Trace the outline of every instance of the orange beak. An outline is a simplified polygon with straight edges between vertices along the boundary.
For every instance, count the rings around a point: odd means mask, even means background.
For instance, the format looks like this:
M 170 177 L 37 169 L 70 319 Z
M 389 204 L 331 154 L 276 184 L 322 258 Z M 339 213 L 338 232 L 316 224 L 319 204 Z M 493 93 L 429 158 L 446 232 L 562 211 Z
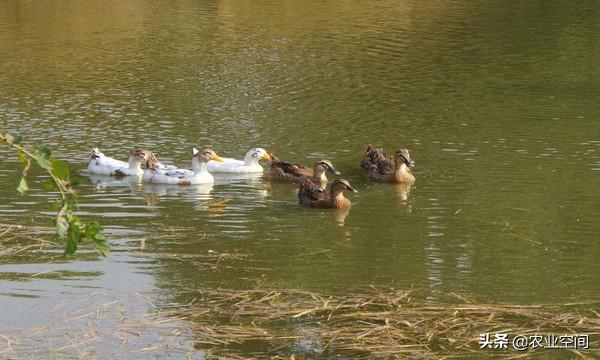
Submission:
M 265 160 L 271 161 L 269 160 L 271 160 L 271 156 L 267 153 L 264 154 L 262 159 Z
M 224 160 L 219 156 L 215 154 L 216 155 L 212 156 L 211 160 L 213 160 L 219 162 L 224 162 Z

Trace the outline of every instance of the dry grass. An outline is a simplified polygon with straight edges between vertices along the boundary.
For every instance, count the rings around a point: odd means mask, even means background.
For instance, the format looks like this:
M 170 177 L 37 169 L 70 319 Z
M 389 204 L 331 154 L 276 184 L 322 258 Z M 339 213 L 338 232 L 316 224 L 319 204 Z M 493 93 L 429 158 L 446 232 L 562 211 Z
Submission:
M 500 332 L 512 335 L 557 334 L 590 334 L 590 348 L 597 352 L 572 351 L 574 357 L 598 356 L 600 347 L 600 315 L 589 307 L 597 307 L 597 303 L 580 304 L 523 306 L 465 303 L 457 305 L 439 305 L 415 301 L 408 290 L 387 292 L 371 289 L 363 293 L 340 296 L 331 296 L 296 290 L 209 290 L 201 292 L 193 303 L 161 311 L 159 316 L 170 316 L 189 321 L 199 348 L 208 349 L 213 353 L 228 357 L 241 354 L 234 349 L 245 349 L 260 348 L 258 355 L 289 357 L 293 355 L 303 357 L 307 356 L 342 355 L 354 358 L 457 358 L 490 356 L 494 354 L 508 355 L 497 350 L 479 349 L 479 334 Z M 543 349 L 528 353 L 511 352 L 512 356 L 535 356 L 543 354 Z M 310 344 L 303 348 L 299 344 Z
M 0 224 L 0 257 L 5 256 L 13 256 L 30 251 L 52 247 L 56 247 L 57 244 L 49 239 L 52 238 L 53 229 L 45 227 L 15 225 L 7 224 Z

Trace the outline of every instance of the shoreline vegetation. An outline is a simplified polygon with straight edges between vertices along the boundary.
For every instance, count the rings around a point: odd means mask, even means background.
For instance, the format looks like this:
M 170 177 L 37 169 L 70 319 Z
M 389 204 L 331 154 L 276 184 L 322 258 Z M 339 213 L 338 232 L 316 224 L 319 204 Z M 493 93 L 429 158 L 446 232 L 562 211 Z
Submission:
M 480 303 L 458 294 L 446 294 L 455 302 L 437 303 L 426 301 L 418 289 L 398 290 L 370 288 L 350 290 L 342 295 L 324 294 L 296 289 L 182 289 L 186 294 L 186 303 L 155 303 L 143 296 L 153 310 L 136 319 L 120 314 L 120 321 L 111 325 L 115 329 L 89 330 L 89 317 L 110 315 L 115 302 L 94 305 L 99 308 L 81 309 L 68 314 L 74 319 L 61 319 L 58 323 L 69 323 L 75 319 L 87 319 L 77 331 L 86 336 L 71 336 L 51 341 L 56 346 L 52 348 L 44 341 L 44 331 L 56 333 L 57 329 L 51 325 L 0 333 L 0 353 L 6 356 L 30 354 L 47 357 L 75 356 L 79 357 L 108 356 L 114 350 L 116 355 L 125 354 L 118 350 L 118 344 L 127 344 L 132 354 L 187 354 L 188 358 L 195 358 L 193 354 L 203 352 L 209 358 L 245 359 L 250 358 L 331 358 L 339 356 L 353 358 L 475 358 L 499 356 L 517 358 L 545 358 L 554 356 L 585 359 L 600 356 L 600 314 L 597 310 L 600 301 L 562 304 L 514 305 Z M 504 333 L 514 336 L 584 334 L 589 335 L 589 349 L 517 351 L 510 349 L 481 349 L 479 341 L 482 333 Z M 60 244 L 47 240 L 52 234 L 52 228 L 0 224 L 1 256 L 18 256 L 36 250 L 57 248 Z M 179 348 L 171 345 L 174 339 L 177 344 L 188 344 Z M 102 349 L 109 343 L 114 343 L 110 350 Z
M 64 255 L 73 255 L 77 250 L 78 245 L 85 240 L 90 240 L 94 242 L 96 248 L 103 256 L 107 256 L 110 251 L 110 247 L 103 234 L 99 224 L 92 222 L 85 223 L 74 213 L 78 209 L 77 194 L 73 186 L 79 182 L 76 177 L 71 176 L 68 162 L 51 157 L 51 152 L 47 147 L 34 145 L 29 148 L 22 145 L 22 136 L 0 132 L 0 142 L 12 147 L 16 152 L 19 160 L 23 165 L 21 176 L 16 189 L 23 196 L 29 189 L 27 178 L 33 162 L 46 172 L 50 178 L 42 184 L 46 191 L 55 191 L 59 194 L 57 199 L 51 208 L 56 211 L 55 224 L 55 236 L 65 242 Z

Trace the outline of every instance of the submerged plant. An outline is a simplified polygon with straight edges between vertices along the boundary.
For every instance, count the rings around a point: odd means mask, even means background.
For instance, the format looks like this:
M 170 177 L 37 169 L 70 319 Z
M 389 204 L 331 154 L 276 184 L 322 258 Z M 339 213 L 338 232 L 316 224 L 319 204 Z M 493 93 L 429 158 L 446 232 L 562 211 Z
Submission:
M 23 194 L 29 189 L 27 178 L 28 173 L 31 167 L 32 161 L 47 172 L 51 179 L 43 184 L 47 191 L 57 190 L 60 196 L 56 203 L 57 214 L 55 221 L 57 237 L 66 242 L 64 254 L 71 255 L 75 253 L 79 243 L 85 240 L 92 240 L 100 253 L 105 256 L 109 253 L 110 247 L 102 233 L 100 225 L 96 223 L 86 223 L 73 213 L 77 208 L 77 195 L 74 189 L 75 181 L 71 178 L 68 164 L 64 161 L 53 158 L 49 149 L 42 146 L 32 146 L 30 150 L 21 145 L 22 136 L 14 136 L 10 134 L 0 132 L 0 141 L 12 147 L 17 151 L 19 159 L 24 166 L 21 174 L 21 178 L 17 186 L 17 191 Z

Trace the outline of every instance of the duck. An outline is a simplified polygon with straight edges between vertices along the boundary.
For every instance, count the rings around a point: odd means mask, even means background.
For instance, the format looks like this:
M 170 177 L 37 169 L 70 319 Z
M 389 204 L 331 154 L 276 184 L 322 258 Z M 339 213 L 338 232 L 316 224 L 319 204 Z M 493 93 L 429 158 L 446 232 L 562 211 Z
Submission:
M 371 164 L 375 164 L 388 158 L 386 154 L 383 151 L 383 149 L 376 149 L 373 145 L 369 144 L 368 145 L 360 165 L 364 170 L 369 170 Z
M 270 155 L 262 148 L 253 148 L 248 151 L 245 156 L 243 161 L 231 158 L 222 158 L 223 162 L 219 162 L 214 160 L 209 161 L 207 165 L 207 170 L 212 173 L 214 172 L 225 173 L 235 173 L 239 174 L 252 173 L 263 173 L 263 168 L 259 163 L 260 160 L 271 160 Z M 194 151 L 198 151 L 195 148 Z
M 87 170 L 89 174 L 115 176 L 142 175 L 143 171 L 140 166 L 146 162 L 151 161 L 158 168 L 168 170 L 174 170 L 179 168 L 171 165 L 165 165 L 159 162 L 151 151 L 143 149 L 136 149 L 131 153 L 127 162 L 115 159 L 107 156 L 102 153 L 96 146 L 90 150 L 90 158 Z
M 104 155 L 98 148 L 93 148 L 90 153 L 90 160 L 88 164 L 88 174 L 113 176 L 120 177 L 132 175 L 142 176 L 143 172 L 141 166 L 149 155 L 149 151 L 141 149 L 137 149 L 132 152 L 129 157 L 128 162 L 121 161 Z
M 214 183 L 214 176 L 207 171 L 207 164 L 211 159 L 222 163 L 223 159 L 219 156 L 211 148 L 204 148 L 194 152 L 192 159 L 192 170 L 182 169 L 162 169 L 155 164 L 152 160 L 147 162 L 147 169 L 144 170 L 143 181 L 151 183 L 160 184 L 193 185 L 202 184 L 210 184 Z
M 90 154 L 90 158 L 87 170 L 88 174 L 105 175 L 111 175 L 116 170 L 120 168 L 125 168 L 129 165 L 127 162 L 118 160 L 104 155 L 97 147 L 91 149 Z
M 136 149 L 130 154 L 127 167 L 121 167 L 115 170 L 111 175 L 115 177 L 120 178 L 127 176 L 138 177 L 143 175 L 144 171 L 142 168 L 142 164 L 147 162 L 147 159 L 154 156 L 152 152 L 142 149 Z
M 300 185 L 298 195 L 299 203 L 304 206 L 316 208 L 328 208 L 343 209 L 351 207 L 351 201 L 342 195 L 344 190 L 348 190 L 356 193 L 358 191 L 353 188 L 347 180 L 343 179 L 338 179 L 334 180 L 329 191 L 317 185 L 309 179 L 307 177 Z
M 165 175 L 171 177 L 178 177 L 185 176 L 190 177 L 194 175 L 194 171 L 182 168 L 172 165 L 164 165 L 160 163 L 154 153 L 150 152 L 146 158 L 145 168 L 142 179 L 143 181 L 148 183 L 153 182 L 152 179 L 157 175 Z M 193 148 L 193 155 L 199 151 L 195 148 Z M 194 155 L 192 157 L 192 169 L 194 165 Z
M 384 182 L 403 183 L 411 184 L 415 182 L 415 176 L 410 172 L 410 167 L 414 167 L 414 161 L 411 160 L 408 149 L 401 149 L 396 152 L 393 159 L 385 154 L 381 149 L 376 149 L 369 144 L 360 165 L 367 170 L 369 180 Z
M 271 153 L 270 156 L 271 159 L 270 172 L 269 176 L 272 178 L 296 182 L 302 182 L 307 179 L 323 184 L 327 182 L 326 171 L 338 176 L 342 173 L 335 169 L 330 160 L 321 160 L 316 162 L 312 168 L 299 164 L 294 164 L 279 160 L 275 155 Z

